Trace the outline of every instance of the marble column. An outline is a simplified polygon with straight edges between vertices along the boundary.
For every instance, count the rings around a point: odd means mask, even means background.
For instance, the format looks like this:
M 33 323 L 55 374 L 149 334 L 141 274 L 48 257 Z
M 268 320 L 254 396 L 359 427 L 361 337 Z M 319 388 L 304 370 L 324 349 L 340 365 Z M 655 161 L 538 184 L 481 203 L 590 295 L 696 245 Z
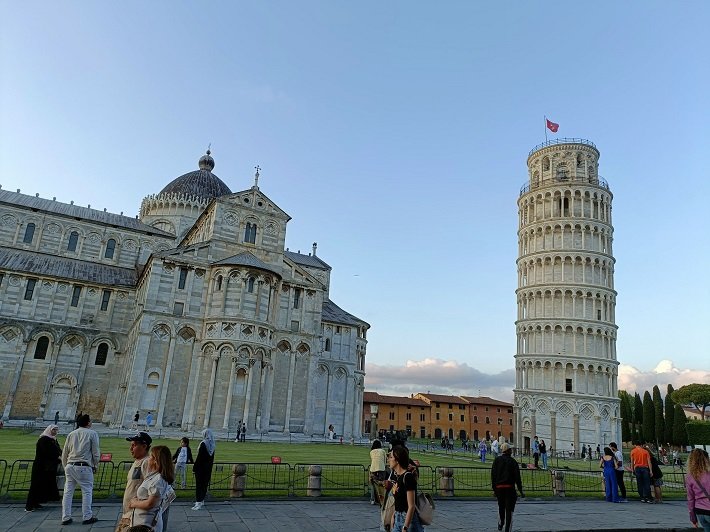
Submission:
M 205 415 L 204 419 L 203 428 L 208 428 L 211 414 L 212 404 L 214 393 L 215 384 L 217 369 L 218 362 L 220 358 L 219 354 L 216 353 L 211 356 L 212 364 L 211 375 L 208 392 L 207 400 L 205 408 Z
M 12 382 L 6 403 L 4 409 L 2 419 L 9 419 L 15 396 L 15 392 L 20 379 L 27 352 L 28 346 L 22 342 L 17 340 L 15 350 L 17 358 Z
M 202 366 L 207 354 L 198 352 L 197 359 L 197 363 L 192 363 L 188 385 L 187 393 L 189 396 L 189 403 L 183 411 L 182 428 L 189 431 L 195 420 L 195 414 L 196 402 L 199 388 L 199 384 Z M 193 360 L 194 358 L 195 351 L 199 349 L 197 342 L 193 350 Z
M 579 414 L 574 413 L 573 416 L 573 436 L 574 448 L 576 452 L 581 452 L 580 443 L 580 433 L 579 418 Z
M 242 417 L 243 423 L 247 428 L 249 430 L 248 420 L 249 418 L 251 398 L 253 377 L 254 371 L 255 359 L 249 359 L 248 363 L 248 367 L 247 384 L 245 398 L 244 409 Z
M 174 354 L 176 341 L 176 335 L 171 336 L 168 352 L 167 362 L 162 380 L 161 393 L 157 415 L 156 422 L 156 428 L 162 428 L 162 425 L 170 380 L 171 372 L 173 365 Z
M 234 384 L 236 369 L 238 358 L 237 356 L 231 356 L 231 366 L 227 394 L 225 410 L 223 424 L 223 429 L 228 431 L 231 414 L 232 401 Z
M 287 392 L 286 410 L 284 428 L 284 433 L 290 433 L 290 422 L 292 402 L 293 387 L 296 359 L 297 355 L 296 352 L 289 352 L 287 356 L 289 357 L 289 376 Z
M 558 449 L 559 447 L 557 443 L 556 424 L 556 412 L 552 411 L 551 410 L 550 415 L 551 432 L 550 441 L 550 446 L 554 448 L 554 449 Z

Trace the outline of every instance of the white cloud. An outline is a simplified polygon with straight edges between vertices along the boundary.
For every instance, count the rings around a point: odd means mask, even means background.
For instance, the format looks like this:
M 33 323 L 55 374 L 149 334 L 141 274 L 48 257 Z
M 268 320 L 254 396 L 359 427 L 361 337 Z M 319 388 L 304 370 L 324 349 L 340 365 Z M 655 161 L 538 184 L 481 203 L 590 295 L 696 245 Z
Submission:
M 414 393 L 427 392 L 452 395 L 487 396 L 497 399 L 512 402 L 515 379 L 515 372 L 513 368 L 494 374 L 486 374 L 465 363 L 437 358 L 426 358 L 422 360 L 408 360 L 404 366 L 368 364 L 365 386 L 367 391 L 375 391 L 385 395 L 408 396 Z M 661 360 L 653 370 L 642 371 L 633 366 L 623 364 L 619 366 L 618 388 L 631 392 L 650 390 L 657 384 L 665 395 L 667 383 L 671 383 L 675 389 L 689 383 L 710 383 L 710 370 L 676 368 L 671 360 Z
M 658 385 L 663 396 L 669 383 L 676 389 L 684 385 L 694 383 L 710 383 L 710 371 L 699 369 L 682 369 L 676 368 L 671 360 L 662 360 L 651 371 L 641 371 L 633 366 L 623 364 L 619 365 L 618 388 L 633 393 L 637 391 L 641 393 L 647 390 L 651 391 L 654 385 Z
M 516 373 L 511 369 L 495 374 L 486 374 L 465 363 L 434 358 L 427 358 L 419 361 L 408 360 L 404 366 L 368 364 L 365 386 L 368 391 L 375 391 L 385 395 L 407 396 L 414 393 L 428 392 L 441 394 L 477 396 L 482 395 L 505 401 L 512 401 Z

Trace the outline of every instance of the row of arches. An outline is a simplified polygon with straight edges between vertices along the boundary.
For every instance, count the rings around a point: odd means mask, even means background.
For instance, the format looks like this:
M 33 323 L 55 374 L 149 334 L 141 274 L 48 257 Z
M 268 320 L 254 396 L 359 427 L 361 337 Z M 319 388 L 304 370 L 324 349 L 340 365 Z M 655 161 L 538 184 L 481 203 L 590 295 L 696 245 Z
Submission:
M 613 289 L 614 259 L 563 255 L 547 255 L 522 259 L 518 261 L 518 286 L 523 287 L 536 284 L 565 283 L 592 284 Z
M 599 193 L 581 189 L 566 189 L 554 189 L 544 192 L 535 192 L 522 198 L 519 202 L 519 226 L 522 227 L 530 222 L 565 217 L 586 218 L 611 223 L 611 195 L 606 193 Z M 535 181 L 531 179 L 531 188 L 537 188 Z
M 618 392 L 616 367 L 580 363 L 576 364 L 536 360 L 516 360 L 516 388 L 523 390 L 537 390 L 561 393 L 569 393 L 595 395 L 610 397 L 616 397 Z
M 518 328 L 517 337 L 517 354 L 522 355 L 531 355 L 543 353 L 553 353 L 576 356 L 584 356 L 612 360 L 616 360 L 616 331 L 608 328 L 577 327 L 558 325 L 523 325 Z
M 558 289 L 519 291 L 518 296 L 518 320 L 529 319 L 554 318 L 565 318 L 603 321 L 615 323 L 615 308 L 616 298 L 610 294 L 603 294 L 586 291 L 559 288 Z
M 612 255 L 613 232 L 611 228 L 597 226 L 595 225 L 566 223 L 568 224 L 540 225 L 519 231 L 519 255 L 552 250 L 578 250 L 592 251 Z
M 619 409 L 618 405 L 613 405 L 591 401 L 576 401 L 564 399 L 545 398 L 535 399 L 534 397 L 516 396 L 515 400 L 516 405 L 524 416 L 529 416 L 533 410 L 541 415 L 546 416 L 554 412 L 559 416 L 565 418 L 578 415 L 584 419 L 591 419 L 597 416 L 603 419 L 608 419 L 612 417 L 619 417 Z

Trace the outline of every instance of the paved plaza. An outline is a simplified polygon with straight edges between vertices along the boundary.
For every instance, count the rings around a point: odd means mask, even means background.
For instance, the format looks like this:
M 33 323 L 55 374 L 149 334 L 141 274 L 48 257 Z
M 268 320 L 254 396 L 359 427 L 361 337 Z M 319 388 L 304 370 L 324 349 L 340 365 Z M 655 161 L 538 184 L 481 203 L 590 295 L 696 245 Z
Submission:
M 340 500 L 299 500 L 245 500 L 207 503 L 203 511 L 191 511 L 191 503 L 179 502 L 171 506 L 168 531 L 173 532 L 323 531 L 379 531 L 378 511 L 366 501 Z M 578 500 L 532 500 L 520 501 L 514 515 L 514 531 L 618 530 L 691 530 L 685 501 L 672 501 L 657 505 L 642 504 L 634 501 L 627 504 L 613 504 L 600 501 Z M 113 531 L 119 512 L 119 503 L 98 501 L 93 507 L 99 521 L 91 526 L 83 526 L 77 511 L 78 501 L 75 501 L 74 523 L 63 528 L 60 524 L 60 509 L 57 503 L 31 513 L 26 513 L 22 503 L 0 504 L 0 530 L 18 532 L 45 531 Z M 436 502 L 435 524 L 427 527 L 427 531 L 495 531 L 497 516 L 495 500 L 442 500 Z

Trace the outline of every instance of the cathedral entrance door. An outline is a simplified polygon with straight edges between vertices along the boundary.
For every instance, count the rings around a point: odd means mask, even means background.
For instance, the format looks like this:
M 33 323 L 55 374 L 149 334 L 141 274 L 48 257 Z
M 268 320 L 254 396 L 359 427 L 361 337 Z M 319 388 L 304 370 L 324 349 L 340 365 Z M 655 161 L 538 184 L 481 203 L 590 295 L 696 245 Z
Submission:
M 68 410 L 71 403 L 71 388 L 69 382 L 61 381 L 53 387 L 53 390 L 51 400 L 49 406 L 45 411 L 44 416 L 47 419 L 54 419 L 55 414 L 58 410 L 60 420 L 68 420 L 71 416 Z

